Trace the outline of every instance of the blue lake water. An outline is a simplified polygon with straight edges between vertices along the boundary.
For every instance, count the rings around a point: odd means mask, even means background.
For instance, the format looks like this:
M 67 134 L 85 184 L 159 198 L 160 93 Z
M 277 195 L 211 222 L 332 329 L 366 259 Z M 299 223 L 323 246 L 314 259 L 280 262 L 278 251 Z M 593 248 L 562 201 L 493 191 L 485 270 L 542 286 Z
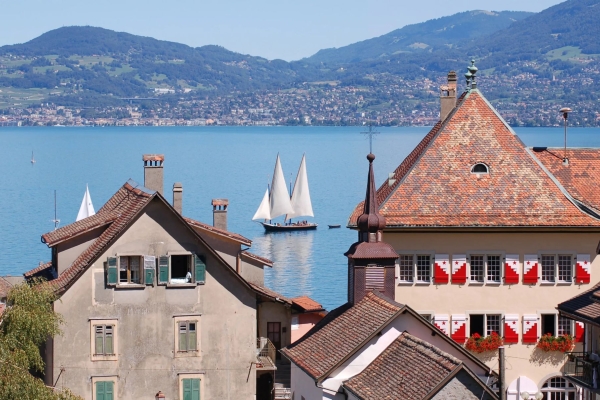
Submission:
M 170 201 L 173 182 L 183 182 L 183 213 L 187 216 L 212 224 L 211 198 L 229 198 L 229 230 L 240 233 L 253 241 L 252 252 L 273 259 L 275 266 L 266 270 L 266 285 L 287 296 L 310 295 L 330 309 L 342 304 L 346 297 L 346 258 L 342 255 L 356 238 L 356 233 L 344 228 L 352 208 L 363 198 L 366 186 L 368 142 L 360 127 L 140 127 L 87 128 L 50 127 L 22 128 L 0 127 L 1 166 L 0 228 L 0 275 L 18 275 L 50 259 L 50 250 L 40 240 L 40 235 L 53 229 L 54 207 L 53 195 L 56 189 L 58 217 L 62 226 L 74 221 L 88 183 L 96 211 L 129 177 L 143 184 L 142 153 L 165 153 L 165 195 Z M 279 151 L 287 181 L 295 177 L 302 155 L 306 153 L 308 174 L 316 221 L 321 225 L 317 231 L 265 235 L 262 226 L 250 220 L 261 200 L 273 170 L 275 158 Z M 430 129 L 429 128 L 382 128 L 372 143 L 377 158 L 374 165 L 379 186 Z M 528 146 L 563 146 L 563 130 L 559 128 L 516 128 L 518 135 Z M 569 147 L 600 147 L 600 128 L 580 128 L 569 130 Z M 327 224 L 342 224 L 342 229 L 328 229 Z M 37 162 L 31 166 L 30 159 L 33 150 Z

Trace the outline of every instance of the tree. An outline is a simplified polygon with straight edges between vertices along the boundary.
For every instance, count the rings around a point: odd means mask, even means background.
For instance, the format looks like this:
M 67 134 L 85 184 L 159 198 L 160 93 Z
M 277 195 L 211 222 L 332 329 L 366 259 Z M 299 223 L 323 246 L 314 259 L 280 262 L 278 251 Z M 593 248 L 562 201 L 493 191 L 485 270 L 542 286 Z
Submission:
M 61 334 L 60 326 L 63 322 L 62 317 L 53 311 L 52 303 L 58 299 L 52 287 L 39 279 L 30 283 L 24 283 L 13 287 L 7 295 L 7 307 L 0 317 L 0 398 L 8 400 L 18 399 L 61 400 L 81 399 L 66 390 L 58 390 L 45 386 L 44 382 L 33 374 L 41 374 L 44 369 L 44 363 L 40 353 L 40 348 L 46 341 L 48 337 Z

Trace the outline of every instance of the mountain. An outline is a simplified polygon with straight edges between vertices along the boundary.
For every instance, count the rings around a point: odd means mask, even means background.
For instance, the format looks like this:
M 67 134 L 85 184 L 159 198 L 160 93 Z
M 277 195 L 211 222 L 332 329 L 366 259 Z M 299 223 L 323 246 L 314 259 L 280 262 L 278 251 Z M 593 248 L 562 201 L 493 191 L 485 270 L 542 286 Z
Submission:
M 426 51 L 431 52 L 459 46 L 463 47 L 474 39 L 483 37 L 510 26 L 513 22 L 523 20 L 534 13 L 514 11 L 503 11 L 499 12 L 478 10 L 458 13 L 453 15 L 403 27 L 384 35 L 339 48 L 334 48 L 321 50 L 305 60 L 311 62 L 339 64 L 373 60 L 400 54 Z

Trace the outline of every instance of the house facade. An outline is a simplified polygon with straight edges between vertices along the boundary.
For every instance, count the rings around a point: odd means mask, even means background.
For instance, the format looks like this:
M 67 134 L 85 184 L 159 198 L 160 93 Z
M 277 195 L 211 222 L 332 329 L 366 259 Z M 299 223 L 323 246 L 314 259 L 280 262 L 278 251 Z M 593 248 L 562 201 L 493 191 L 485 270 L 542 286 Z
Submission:
M 583 325 L 556 311 L 556 304 L 587 291 L 600 262 L 596 257 L 600 235 L 600 188 L 594 176 L 600 157 L 599 149 L 571 149 L 527 148 L 479 90 L 475 80 L 477 68 L 472 64 L 467 72 L 467 90 L 457 99 L 457 76 L 452 71 L 441 91 L 441 119 L 377 191 L 378 211 L 386 218 L 385 237 L 399 255 L 396 264 L 395 301 L 407 303 L 461 346 L 472 335 L 489 336 L 494 332 L 505 338 L 507 367 L 506 372 L 507 400 L 517 400 L 524 391 L 533 395 L 541 391 L 544 398 L 570 399 L 578 389 L 561 378 L 566 357 L 563 353 L 543 351 L 536 346 L 542 335 L 573 335 L 580 350 L 584 335 Z M 491 353 L 480 356 L 492 369 L 498 365 L 498 358 Z M 347 224 L 354 229 L 363 206 L 359 203 Z

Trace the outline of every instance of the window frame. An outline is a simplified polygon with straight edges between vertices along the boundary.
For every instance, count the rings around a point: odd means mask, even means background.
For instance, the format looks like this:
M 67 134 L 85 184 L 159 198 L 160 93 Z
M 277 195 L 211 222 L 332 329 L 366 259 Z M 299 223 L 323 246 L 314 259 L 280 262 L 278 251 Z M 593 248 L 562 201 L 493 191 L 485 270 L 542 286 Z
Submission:
M 169 257 L 168 280 L 168 285 L 187 285 L 194 286 L 195 284 L 194 268 L 192 264 L 194 257 L 194 253 L 186 251 L 181 252 L 177 251 L 175 252 L 167 252 L 167 256 Z M 187 256 L 188 269 L 188 273 L 190 273 L 191 277 L 190 282 L 172 282 L 173 277 L 172 276 L 173 268 L 172 257 L 174 256 Z M 181 279 L 180 277 L 175 279 Z
M 481 337 L 488 336 L 488 316 L 498 316 L 499 320 L 499 330 L 498 335 L 503 338 L 504 334 L 504 327 L 505 313 L 494 310 L 488 310 L 484 311 L 480 310 L 475 310 L 471 311 L 466 311 L 466 318 L 468 323 L 467 330 L 467 337 L 471 337 L 471 315 L 483 315 L 483 334 L 482 332 Z
M 577 391 L 577 387 L 567 379 L 560 375 L 555 375 L 557 376 L 552 376 L 545 380 L 540 386 L 540 392 L 544 394 L 546 399 L 550 398 L 548 395 L 552 393 L 557 394 L 564 394 L 563 398 L 567 399 L 571 396 L 568 395 L 573 392 L 575 400 L 579 398 Z M 557 378 L 565 382 L 565 387 L 549 386 L 544 386 L 549 384 L 553 380 L 557 379 Z
M 91 361 L 118 361 L 118 341 L 118 319 L 90 318 L 90 353 Z M 113 354 L 96 354 L 96 326 L 113 326 L 112 338 L 113 336 Z
M 400 257 L 395 261 L 396 273 L 396 284 L 402 286 L 425 285 L 429 285 L 433 284 L 434 278 L 434 273 L 435 253 L 430 251 L 404 251 L 406 252 L 397 251 Z M 400 258 L 405 256 L 412 256 L 412 266 L 411 270 L 412 274 L 412 281 L 400 280 Z M 429 257 L 429 263 L 428 268 L 429 280 L 427 281 L 417 279 L 418 275 L 418 267 L 419 257 Z
M 561 315 L 558 312 L 550 310 L 542 310 L 538 312 L 538 317 L 540 322 L 539 325 L 539 337 L 544 335 L 548 332 L 544 332 L 543 325 L 543 317 L 546 315 L 554 315 L 554 336 L 557 337 L 563 335 L 559 333 L 560 327 L 561 326 L 560 321 L 562 319 L 568 320 L 569 324 L 570 334 L 574 339 L 575 335 L 575 320 Z
M 144 255 L 132 254 L 116 254 L 117 260 L 118 281 L 117 286 L 142 286 L 144 277 Z M 131 261 L 130 259 L 135 257 L 138 258 L 139 265 L 138 266 L 138 282 L 132 282 L 132 270 L 130 266 Z M 127 278 L 126 282 L 121 282 L 121 258 L 128 258 L 128 265 L 126 270 Z
M 539 281 L 541 285 L 573 285 L 575 282 L 575 269 L 577 256 L 576 252 L 570 251 L 557 251 L 542 251 L 538 253 L 539 277 Z M 553 280 L 544 280 L 544 269 L 543 262 L 545 257 L 551 256 L 554 258 L 553 267 Z M 570 263 L 569 278 L 568 280 L 560 279 L 561 276 L 560 271 L 560 258 L 566 256 L 570 257 Z
M 106 376 L 91 376 L 92 390 L 92 400 L 98 400 L 96 389 L 96 384 L 99 382 L 113 382 L 113 400 L 117 400 L 118 386 L 118 375 L 108 375 Z
M 503 267 L 506 260 L 506 253 L 502 251 L 475 251 L 467 253 L 468 274 L 466 282 L 470 285 L 502 285 L 504 278 L 504 271 Z M 473 257 L 483 257 L 482 276 L 482 280 L 471 280 L 472 272 L 472 261 Z M 489 280 L 489 257 L 499 257 L 499 280 Z
M 204 372 L 187 372 L 185 373 L 178 373 L 178 385 L 179 399 L 184 399 L 184 395 L 183 380 L 186 379 L 198 379 L 200 382 L 199 389 L 200 387 L 200 400 L 204 392 Z
M 173 353 L 175 358 L 184 357 L 199 357 L 201 352 L 201 336 L 200 332 L 201 314 L 192 314 L 188 315 L 182 315 L 174 316 L 174 344 Z M 180 350 L 180 324 L 187 323 L 189 328 L 189 323 L 195 323 L 196 343 L 195 341 L 196 349 L 194 350 Z M 186 337 L 189 342 L 189 329 L 186 335 Z

